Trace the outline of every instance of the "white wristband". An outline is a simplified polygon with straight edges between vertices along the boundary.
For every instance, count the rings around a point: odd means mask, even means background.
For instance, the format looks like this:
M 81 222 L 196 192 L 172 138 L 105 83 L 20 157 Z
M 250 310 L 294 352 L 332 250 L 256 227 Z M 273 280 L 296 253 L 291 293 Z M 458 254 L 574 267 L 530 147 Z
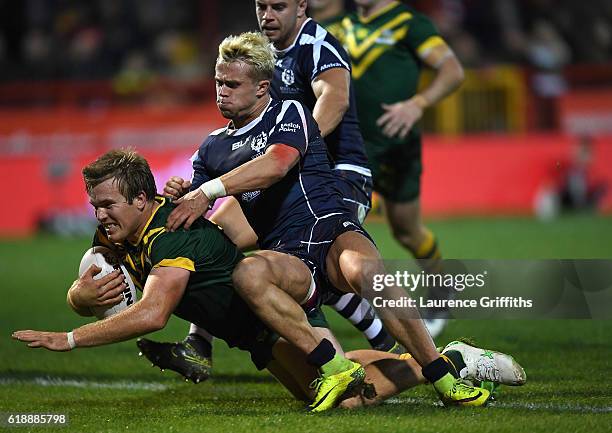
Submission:
M 76 346 L 73 331 L 71 331 L 67 333 L 67 336 L 68 344 L 70 348 L 70 350 L 74 349 Z
M 216 198 L 223 197 L 227 195 L 225 188 L 220 178 L 215 178 L 202 184 L 199 188 L 211 201 L 215 200 Z

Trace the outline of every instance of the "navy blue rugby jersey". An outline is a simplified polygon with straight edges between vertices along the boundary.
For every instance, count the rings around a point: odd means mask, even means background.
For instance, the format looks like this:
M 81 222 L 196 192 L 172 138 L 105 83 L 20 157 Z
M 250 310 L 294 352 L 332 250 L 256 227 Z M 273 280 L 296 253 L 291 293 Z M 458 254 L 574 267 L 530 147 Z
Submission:
M 270 248 L 289 230 L 313 223 L 323 216 L 337 212 L 348 212 L 336 185 L 339 180 L 332 172 L 328 156 L 317 125 L 309 110 L 294 100 L 279 101 L 273 99 L 259 117 L 239 129 L 222 128 L 213 132 L 207 137 L 193 157 L 193 170 L 192 189 L 198 188 L 202 183 L 222 175 L 243 164 L 264 154 L 270 145 L 284 144 L 299 150 L 300 160 L 283 179 L 266 189 L 243 193 L 236 196 L 248 221 L 258 235 L 260 248 Z
M 309 18 L 303 25 L 293 44 L 285 50 L 276 51 L 277 60 L 271 93 L 274 98 L 285 100 L 291 99 L 299 101 L 311 110 L 315 107 L 316 97 L 312 89 L 311 83 L 321 73 L 331 68 L 344 68 L 350 72 L 350 60 L 341 44 L 321 26 Z M 350 103 L 347 111 L 337 128 L 324 139 L 335 165 L 339 164 L 352 166 L 353 171 L 357 171 L 363 174 L 370 175 L 362 137 L 359 129 L 354 90 L 351 82 L 350 91 Z

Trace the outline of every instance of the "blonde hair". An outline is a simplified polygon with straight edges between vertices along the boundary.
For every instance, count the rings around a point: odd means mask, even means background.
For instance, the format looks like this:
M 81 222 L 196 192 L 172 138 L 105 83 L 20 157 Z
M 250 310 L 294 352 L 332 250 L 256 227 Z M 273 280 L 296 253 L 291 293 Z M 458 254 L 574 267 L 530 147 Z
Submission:
M 232 35 L 225 38 L 219 46 L 219 53 L 216 64 L 229 63 L 240 61 L 245 63 L 251 66 L 251 76 L 256 80 L 272 80 L 274 75 L 275 61 L 274 51 L 272 45 L 264 35 L 258 32 L 246 32 L 236 36 Z

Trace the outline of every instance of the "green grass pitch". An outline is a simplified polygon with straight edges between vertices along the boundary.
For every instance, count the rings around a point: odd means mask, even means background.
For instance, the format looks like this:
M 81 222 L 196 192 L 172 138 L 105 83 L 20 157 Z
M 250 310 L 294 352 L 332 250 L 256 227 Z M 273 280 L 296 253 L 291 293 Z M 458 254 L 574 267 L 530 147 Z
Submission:
M 528 372 L 528 384 L 521 388 L 503 388 L 499 399 L 486 408 L 466 409 L 445 409 L 440 407 L 430 386 L 409 390 L 382 406 L 356 411 L 336 411 L 316 416 L 306 414 L 303 405 L 292 400 L 288 393 L 267 374 L 257 372 L 243 353 L 228 349 L 223 342 L 215 341 L 214 378 L 198 385 L 183 382 L 173 373 L 151 368 L 144 358 L 139 358 L 133 341 L 99 348 L 60 353 L 29 349 L 10 338 L 11 331 L 18 329 L 67 330 L 86 322 L 69 311 L 65 304 L 65 291 L 75 276 L 82 252 L 88 247 L 88 239 L 63 239 L 42 236 L 25 241 L 0 240 L 0 280 L 2 296 L 0 311 L 0 413 L 64 413 L 70 418 L 68 427 L 31 427 L 11 428 L 6 431 L 197 432 L 452 432 L 463 431 L 486 432 L 593 432 L 612 431 L 612 389 L 610 375 L 612 364 L 612 321 L 575 320 L 541 321 L 458 321 L 451 324 L 437 342 L 443 345 L 455 336 L 473 336 L 480 345 L 512 353 Z M 430 227 L 438 234 L 444 256 L 458 258 L 612 258 L 612 219 L 587 216 L 569 216 L 547 224 L 521 218 L 488 219 L 473 218 L 432 221 Z M 408 256 L 391 240 L 387 225 L 373 221 L 368 228 L 378 243 L 385 258 L 404 258 Z M 365 342 L 344 320 L 329 311 L 332 327 L 347 349 L 363 347 Z M 153 337 L 160 339 L 181 339 L 187 328 L 186 323 L 174 317 L 166 329 Z

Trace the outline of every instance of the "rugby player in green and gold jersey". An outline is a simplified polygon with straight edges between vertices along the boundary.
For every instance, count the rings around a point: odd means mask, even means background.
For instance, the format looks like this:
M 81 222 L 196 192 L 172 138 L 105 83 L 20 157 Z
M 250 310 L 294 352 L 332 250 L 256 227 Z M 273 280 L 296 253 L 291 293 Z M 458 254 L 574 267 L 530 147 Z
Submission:
M 170 214 L 176 206 L 164 197 L 157 196 L 154 179 L 146 160 L 132 151 L 115 150 L 105 154 L 83 169 L 85 183 L 100 226 L 93 243 L 109 246 L 120 253 L 136 284 L 143 292 L 142 298 L 131 307 L 103 320 L 88 324 L 69 332 L 18 331 L 13 335 L 16 339 L 30 342 L 29 347 L 45 347 L 51 350 L 64 351 L 79 347 L 91 347 L 125 340 L 163 328 L 172 313 L 205 328 L 229 344 L 249 351 L 257 368 L 269 367 L 283 383 L 300 384 L 302 396 L 315 400 L 310 410 L 317 412 L 334 407 L 344 392 L 362 384 L 365 372 L 359 364 L 349 360 L 334 347 L 334 341 L 327 338 L 326 325 L 316 306 L 305 307 L 316 330 L 308 322 L 305 312 L 298 303 L 308 298 L 310 282 L 292 278 L 293 272 L 289 267 L 283 276 L 252 274 L 251 281 L 265 282 L 271 295 L 282 299 L 283 324 L 274 327 L 260 310 L 256 316 L 236 291 L 240 286 L 234 277 L 244 262 L 243 256 L 217 226 L 204 219 L 198 219 L 191 230 L 168 231 L 165 227 Z M 81 315 L 91 304 L 92 268 L 70 288 L 68 299 L 74 310 Z M 288 371 L 270 362 L 274 359 L 282 360 L 288 357 L 285 367 L 293 365 L 295 354 L 301 355 L 302 366 L 307 368 Z M 320 374 L 314 391 L 310 389 L 304 379 L 318 370 Z M 279 341 L 279 335 L 293 344 L 290 349 Z M 107 282 L 117 287 L 116 282 Z M 98 300 L 94 293 L 93 302 Z
M 355 0 L 357 11 L 346 16 L 342 21 L 343 42 L 351 59 L 353 81 L 355 88 L 360 125 L 373 174 L 374 188 L 383 198 L 385 208 L 395 239 L 412 253 L 426 271 L 439 272 L 441 267 L 441 255 L 434 235 L 423 223 L 420 215 L 421 135 L 415 124 L 422 116 L 425 109 L 439 101 L 459 87 L 464 75 L 462 67 L 450 48 L 438 33 L 430 19 L 399 1 L 385 0 Z M 425 313 L 426 323 L 433 337 L 440 333 L 446 321 L 447 311 Z M 417 93 L 421 71 L 424 66 L 434 70 L 434 77 L 429 85 Z M 450 294 L 443 289 L 440 293 L 429 293 L 434 297 L 446 297 Z
M 377 403 L 412 386 L 425 382 L 419 364 L 408 354 L 400 355 L 369 350 L 348 353 L 345 357 L 339 344 L 327 327 L 325 319 L 316 307 L 308 309 L 308 322 L 302 310 L 303 320 L 291 321 L 290 306 L 286 306 L 288 327 L 298 325 L 298 331 L 305 334 L 316 333 L 316 339 L 325 341 L 333 347 L 335 356 L 323 365 L 313 362 L 313 352 L 308 353 L 278 336 L 286 333 L 286 329 L 277 329 L 275 333 L 255 315 L 236 291 L 234 274 L 241 265 L 243 256 L 217 226 L 203 218 L 194 221 L 190 230 L 167 231 L 165 227 L 169 215 L 175 207 L 168 199 L 157 195 L 153 176 L 146 161 L 134 152 L 118 150 L 103 155 L 83 170 L 88 192 L 100 225 L 94 238 L 94 245 L 104 245 L 115 250 L 122 258 L 136 284 L 143 292 L 142 298 L 132 306 L 108 318 L 82 326 L 70 332 L 15 331 L 12 338 L 29 343 L 28 347 L 42 347 L 56 351 L 114 343 L 163 328 L 172 313 L 207 329 L 214 335 L 232 345 L 248 351 L 258 369 L 266 368 L 297 398 L 305 401 L 322 400 L 325 411 L 339 404 L 345 407 L 355 407 Z M 370 386 L 345 393 L 346 386 L 330 401 L 318 394 L 329 370 L 341 359 L 347 358 L 366 366 L 365 371 Z M 68 298 L 70 306 L 81 315 L 98 299 L 95 289 L 106 290 L 110 287 L 122 289 L 122 277 L 113 273 L 94 282 L 93 266 L 71 286 Z M 508 355 L 496 354 L 491 370 L 512 378 L 519 367 Z M 459 370 L 467 370 L 462 353 L 453 349 L 458 343 L 442 355 L 457 378 Z M 293 295 L 290 280 L 291 269 L 287 269 L 283 277 L 285 294 Z M 270 279 L 268 275 L 253 274 L 252 279 Z M 482 404 L 475 401 L 461 401 L 461 404 Z M 293 307 L 300 309 L 298 303 L 293 300 Z M 297 298 L 302 299 L 306 287 Z M 321 351 L 314 358 L 323 357 Z M 336 383 L 334 389 L 342 386 Z

